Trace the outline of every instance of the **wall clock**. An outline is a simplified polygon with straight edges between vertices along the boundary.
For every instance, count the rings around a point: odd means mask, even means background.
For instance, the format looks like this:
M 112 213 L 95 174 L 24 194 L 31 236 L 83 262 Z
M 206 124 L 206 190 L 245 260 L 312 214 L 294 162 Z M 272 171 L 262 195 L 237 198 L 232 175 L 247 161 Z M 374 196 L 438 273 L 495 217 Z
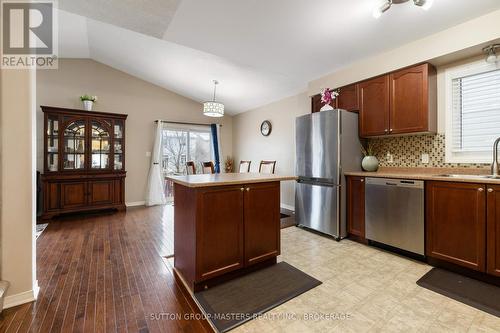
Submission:
M 269 136 L 272 130 L 272 126 L 270 121 L 266 120 L 264 121 L 263 121 L 260 127 L 261 134 L 264 136 Z

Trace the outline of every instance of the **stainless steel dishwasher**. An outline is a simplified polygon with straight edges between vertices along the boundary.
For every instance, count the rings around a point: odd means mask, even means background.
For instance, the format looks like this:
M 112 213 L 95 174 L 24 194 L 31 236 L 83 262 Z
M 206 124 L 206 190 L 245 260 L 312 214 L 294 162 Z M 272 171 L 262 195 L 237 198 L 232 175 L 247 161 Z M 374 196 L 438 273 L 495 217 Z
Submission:
M 378 178 L 367 178 L 365 192 L 365 209 L 366 238 L 370 240 L 421 255 L 425 255 L 424 245 L 425 241 L 424 230 L 424 181 Z

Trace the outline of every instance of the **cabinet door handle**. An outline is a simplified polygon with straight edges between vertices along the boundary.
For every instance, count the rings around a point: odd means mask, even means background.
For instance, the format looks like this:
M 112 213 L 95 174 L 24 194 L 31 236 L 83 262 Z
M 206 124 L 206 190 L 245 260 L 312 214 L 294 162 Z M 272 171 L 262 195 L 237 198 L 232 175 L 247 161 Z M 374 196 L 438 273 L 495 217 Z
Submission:
M 250 190 L 249 186 L 248 188 L 247 186 L 246 191 L 249 192 Z
M 478 188 L 479 193 L 480 192 L 483 192 L 485 190 L 482 188 Z
M 387 133 L 388 133 L 388 129 L 385 129 L 384 132 Z
M 239 191 L 242 191 L 243 193 L 244 189 L 243 187 L 239 189 L 241 190 Z
M 495 191 L 491 188 L 487 188 L 489 189 L 487 190 L 490 194 L 491 193 Z
M 388 131 L 392 133 L 393 129 L 392 128 Z
M 361 179 L 360 182 L 364 182 L 364 179 Z

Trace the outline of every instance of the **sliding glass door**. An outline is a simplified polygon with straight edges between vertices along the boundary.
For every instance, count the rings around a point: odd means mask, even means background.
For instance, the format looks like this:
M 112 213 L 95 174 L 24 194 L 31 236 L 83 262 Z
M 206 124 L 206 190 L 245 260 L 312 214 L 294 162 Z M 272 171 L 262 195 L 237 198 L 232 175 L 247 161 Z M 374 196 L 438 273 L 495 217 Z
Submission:
M 186 174 L 186 162 L 191 161 L 195 162 L 196 172 L 200 174 L 201 168 L 201 162 L 213 160 L 213 152 L 210 126 L 188 125 L 164 123 L 162 134 L 162 168 L 164 176 L 171 175 L 182 175 Z M 171 182 L 165 181 L 165 193 L 168 201 L 173 201 L 173 187 Z

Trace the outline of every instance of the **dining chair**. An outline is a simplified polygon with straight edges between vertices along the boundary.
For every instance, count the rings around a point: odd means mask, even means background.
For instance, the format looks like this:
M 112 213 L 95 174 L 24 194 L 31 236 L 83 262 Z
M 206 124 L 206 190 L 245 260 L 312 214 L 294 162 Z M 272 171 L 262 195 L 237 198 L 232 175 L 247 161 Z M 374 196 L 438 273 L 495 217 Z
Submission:
M 249 173 L 250 171 L 250 169 L 251 161 L 247 161 L 241 160 L 239 166 L 239 173 Z
M 268 174 L 274 174 L 275 170 L 276 161 L 267 161 L 263 160 L 260 162 L 259 169 L 259 173 Z
M 215 172 L 214 165 L 212 161 L 207 161 L 209 162 L 202 162 L 202 173 L 205 174 L 214 174 Z
M 187 175 L 192 175 L 196 174 L 196 170 L 195 163 L 193 161 L 189 161 L 187 162 L 186 163 L 186 169 Z

